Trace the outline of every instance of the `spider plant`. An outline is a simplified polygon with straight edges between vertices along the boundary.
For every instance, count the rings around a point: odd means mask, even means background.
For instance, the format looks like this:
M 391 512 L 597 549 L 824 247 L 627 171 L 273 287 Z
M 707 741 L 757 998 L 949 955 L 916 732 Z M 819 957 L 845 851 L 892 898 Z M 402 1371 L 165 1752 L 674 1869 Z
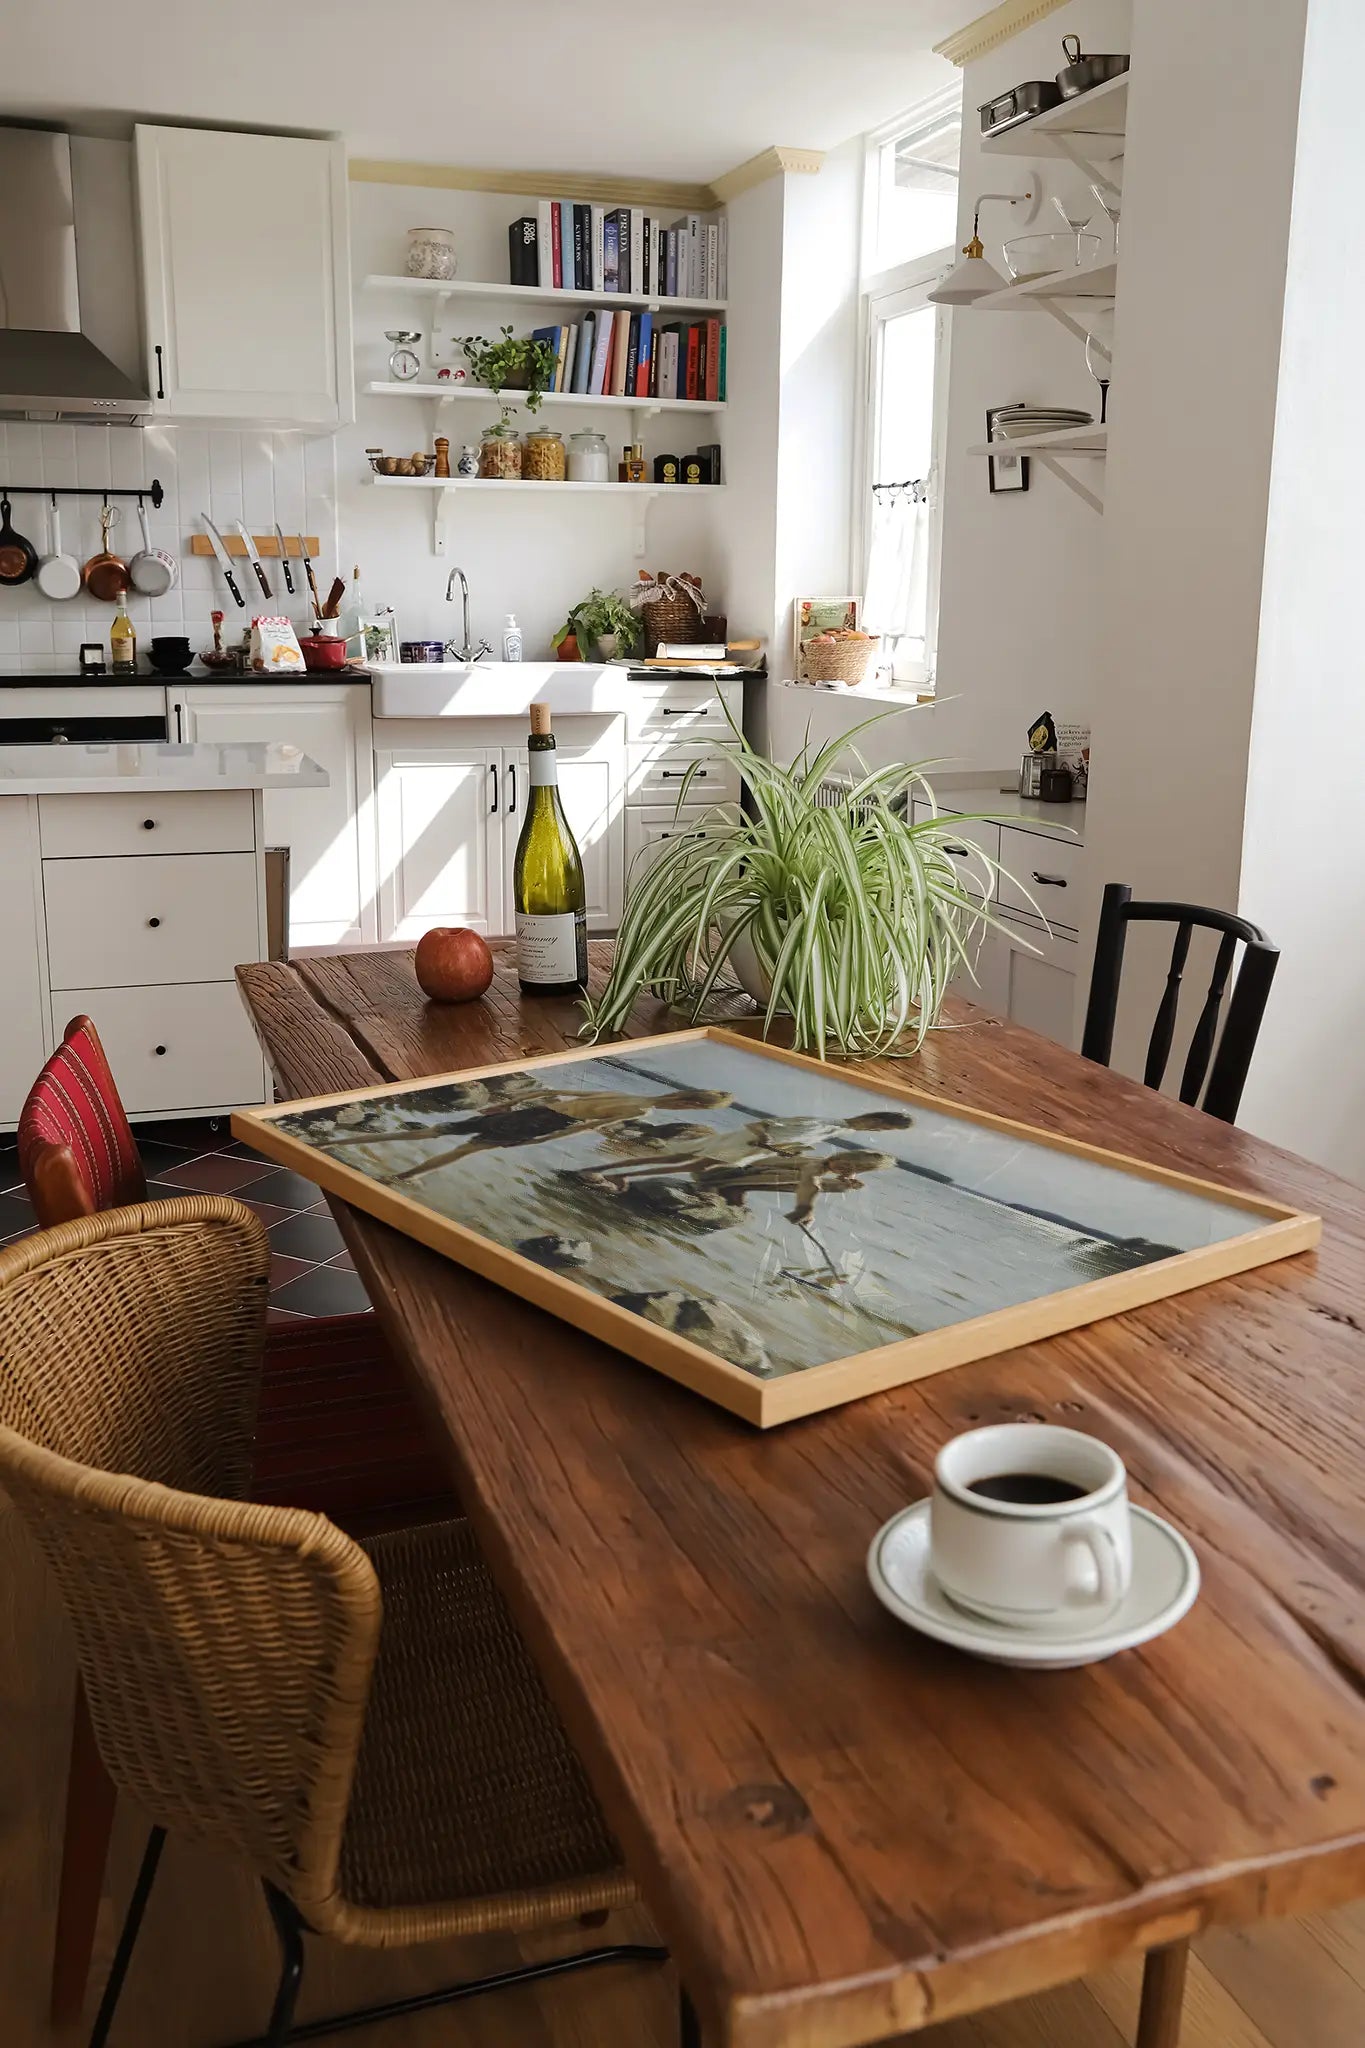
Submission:
M 993 895 L 998 863 L 974 848 L 966 880 L 946 850 L 962 821 L 931 816 L 912 823 L 911 797 L 933 795 L 921 764 L 896 764 L 870 771 L 851 743 L 886 712 L 812 753 L 809 744 L 788 768 L 755 753 L 739 731 L 718 749 L 735 761 L 752 806 L 714 806 L 655 848 L 633 870 L 609 980 L 597 1001 L 587 1000 L 585 1034 L 594 1040 L 621 1032 L 642 988 L 687 1011 L 694 1023 L 728 971 L 766 999 L 765 1037 L 779 1013 L 791 1015 L 796 1045 L 823 1058 L 914 1052 L 938 1018 L 950 979 L 963 968 L 972 976 L 976 948 L 991 916 L 981 900 Z M 846 757 L 856 770 L 835 804 L 823 789 Z M 690 787 L 691 770 L 676 800 L 679 817 Z

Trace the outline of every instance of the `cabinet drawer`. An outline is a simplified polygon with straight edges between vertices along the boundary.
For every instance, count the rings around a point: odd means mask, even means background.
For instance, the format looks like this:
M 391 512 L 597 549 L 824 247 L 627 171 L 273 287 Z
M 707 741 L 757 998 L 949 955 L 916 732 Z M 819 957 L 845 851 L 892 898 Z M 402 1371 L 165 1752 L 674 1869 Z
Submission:
M 260 957 L 255 856 L 244 853 L 119 859 L 43 860 L 43 881 L 47 924 L 50 986 L 59 990 L 136 984 L 229 981 L 237 965 Z
M 999 899 L 1001 908 L 1034 917 L 1041 915 L 1049 924 L 1074 930 L 1078 928 L 1085 848 L 1074 841 L 1050 838 L 1006 827 L 1001 832 L 1001 864 L 1008 872 L 1001 877 Z
M 268 1099 L 264 1062 L 234 980 L 184 986 L 92 988 L 66 991 L 53 999 L 53 1031 L 57 1040 L 70 1016 L 85 1013 L 93 1018 L 126 1109 L 133 1115 L 256 1105 Z
M 972 858 L 973 851 L 978 849 L 993 861 L 1000 859 L 1001 832 L 998 825 L 991 821 L 964 820 L 940 812 L 935 822 L 944 829 L 943 846 L 965 887 L 979 900 L 992 894 L 995 886 L 995 870 Z M 922 824 L 935 816 L 928 803 L 916 800 L 913 805 L 912 816 L 914 824 Z
M 252 851 L 255 843 L 253 794 L 247 791 L 171 792 L 156 795 L 120 794 L 75 794 L 39 796 L 39 811 L 42 852 L 47 857 Z
M 628 881 L 640 871 L 633 866 L 637 856 L 649 848 L 656 848 L 670 839 L 686 835 L 688 828 L 688 820 L 696 815 L 690 804 L 678 817 L 671 808 L 656 808 L 632 807 L 626 814 L 626 869 Z M 640 864 L 641 868 L 647 864 L 647 854 Z
M 707 736 L 732 737 L 731 729 L 725 714 L 720 687 L 714 680 L 671 678 L 664 682 L 635 684 L 626 712 L 626 732 L 629 740 Z
M 688 805 L 736 801 L 739 794 L 739 774 L 734 762 L 725 756 L 711 753 L 702 748 L 679 746 L 659 752 L 630 748 L 627 769 L 627 802 L 631 805 L 675 805 L 693 761 L 698 765 L 687 791 Z

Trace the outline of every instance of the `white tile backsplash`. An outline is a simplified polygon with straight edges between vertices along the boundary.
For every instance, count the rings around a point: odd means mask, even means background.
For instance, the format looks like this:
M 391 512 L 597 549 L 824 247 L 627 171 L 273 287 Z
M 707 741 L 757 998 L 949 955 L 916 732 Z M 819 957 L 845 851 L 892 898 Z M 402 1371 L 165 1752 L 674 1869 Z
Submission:
M 206 511 L 223 532 L 240 516 L 256 534 L 269 534 L 277 521 L 287 534 L 305 530 L 320 536 L 319 578 L 325 588 L 338 557 L 336 448 L 334 438 L 241 430 L 154 427 L 143 430 L 0 421 L 0 481 L 17 486 L 136 487 L 158 477 L 167 495 L 159 510 L 147 503 L 152 541 L 177 556 L 182 570 L 178 588 L 156 601 L 129 594 L 129 611 L 141 643 L 156 633 L 187 633 L 197 649 L 211 643 L 210 611 L 219 607 L 243 625 L 256 608 L 248 592 L 246 563 L 238 580 L 249 605 L 241 612 L 233 605 L 214 561 L 191 556 L 188 545 Z M 80 644 L 96 640 L 106 646 L 116 607 L 85 597 L 53 604 L 31 582 L 16 589 L 0 587 L 0 673 L 72 670 Z M 64 547 L 83 561 L 99 548 L 100 499 L 61 500 Z M 12 498 L 12 522 L 42 553 L 49 544 L 45 500 L 25 492 Z M 135 504 L 121 499 L 113 546 L 130 552 L 141 543 Z M 303 596 L 287 597 L 278 569 L 266 566 L 280 608 L 302 623 L 307 613 Z

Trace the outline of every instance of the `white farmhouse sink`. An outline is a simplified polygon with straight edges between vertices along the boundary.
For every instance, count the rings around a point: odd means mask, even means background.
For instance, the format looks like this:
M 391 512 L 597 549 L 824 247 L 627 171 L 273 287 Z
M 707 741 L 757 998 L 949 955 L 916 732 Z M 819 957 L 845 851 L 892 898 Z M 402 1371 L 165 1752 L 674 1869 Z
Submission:
M 599 665 L 546 662 L 505 663 L 486 660 L 474 665 L 452 662 L 433 664 L 370 664 L 373 715 L 378 718 L 467 718 L 526 717 L 533 701 L 549 702 L 552 712 L 564 717 L 616 709 L 626 685 L 623 670 L 611 671 Z

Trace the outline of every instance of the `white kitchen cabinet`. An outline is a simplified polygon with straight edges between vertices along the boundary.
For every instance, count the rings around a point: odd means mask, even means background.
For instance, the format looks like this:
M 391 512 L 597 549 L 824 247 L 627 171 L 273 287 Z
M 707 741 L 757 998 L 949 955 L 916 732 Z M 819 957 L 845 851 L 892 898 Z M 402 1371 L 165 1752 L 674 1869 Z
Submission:
M 511 935 L 515 927 L 512 894 L 514 859 L 529 796 L 529 759 L 517 727 L 503 718 L 458 721 L 380 721 L 381 747 L 376 751 L 380 938 L 386 942 L 412 942 L 433 925 L 468 925 L 490 937 Z M 624 812 L 625 751 L 620 717 L 563 718 L 556 733 L 560 794 L 584 864 L 589 931 L 612 931 L 619 924 L 624 890 Z
M 140 125 L 134 130 L 149 389 L 155 411 L 171 420 L 246 420 L 328 430 L 354 419 L 347 177 L 344 146 L 338 142 L 265 134 Z
M 505 804 L 507 800 L 503 747 L 459 743 L 439 748 L 394 746 L 376 751 L 380 938 L 413 943 L 433 926 L 467 926 L 489 937 L 505 931 Z
M 0 979 L 0 1124 L 13 1124 L 45 1056 L 43 933 L 39 873 L 36 807 L 25 797 L 0 798 L 0 872 L 7 878 L 0 894 L 0 951 L 5 965 Z
M 618 745 L 578 745 L 570 739 L 557 740 L 556 750 L 560 793 L 564 812 L 580 851 L 584 874 L 587 925 L 590 932 L 613 932 L 620 923 L 624 893 L 625 851 L 622 817 L 623 755 Z M 515 929 L 512 895 L 513 860 L 529 792 L 529 756 L 524 748 L 508 755 L 508 767 L 514 769 L 507 805 L 506 899 L 503 929 L 510 933 Z M 560 731 L 572 732 L 571 722 L 566 722 Z
M 361 683 L 256 684 L 245 678 L 232 683 L 184 685 L 171 694 L 171 730 L 176 740 L 215 743 L 274 741 L 295 746 L 318 762 L 330 776 L 327 789 L 267 790 L 264 797 L 266 843 L 290 848 L 290 950 L 375 943 L 378 938 L 374 764 L 369 685 Z

